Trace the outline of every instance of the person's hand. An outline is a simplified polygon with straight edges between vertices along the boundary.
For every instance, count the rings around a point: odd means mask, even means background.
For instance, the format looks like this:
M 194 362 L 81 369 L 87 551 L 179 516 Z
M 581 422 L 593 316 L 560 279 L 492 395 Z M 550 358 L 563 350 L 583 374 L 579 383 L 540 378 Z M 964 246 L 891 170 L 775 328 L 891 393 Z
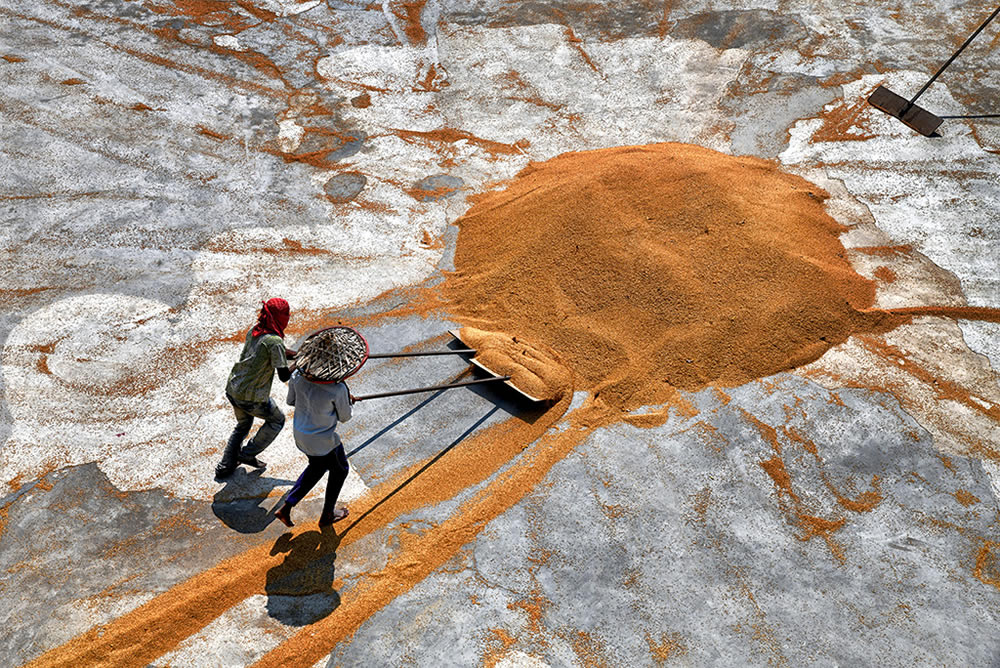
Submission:
M 352 394 L 349 393 L 349 400 L 352 405 L 357 401 L 356 397 Z
M 286 356 L 287 359 L 291 359 L 297 356 L 298 352 L 296 350 L 288 349 L 286 348 L 285 352 Z

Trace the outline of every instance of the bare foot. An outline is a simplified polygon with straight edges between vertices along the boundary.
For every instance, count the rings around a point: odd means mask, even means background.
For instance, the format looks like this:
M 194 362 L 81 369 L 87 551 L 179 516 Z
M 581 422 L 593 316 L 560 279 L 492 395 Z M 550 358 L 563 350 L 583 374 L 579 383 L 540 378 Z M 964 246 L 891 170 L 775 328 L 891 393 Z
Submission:
M 293 527 L 294 525 L 290 517 L 290 506 L 284 504 L 280 509 L 275 512 L 275 518 L 282 522 L 282 523 L 288 527 Z
M 335 511 L 331 514 L 325 513 L 321 514 L 319 522 L 319 527 L 328 526 L 345 518 L 349 515 L 349 509 L 345 507 L 333 510 Z

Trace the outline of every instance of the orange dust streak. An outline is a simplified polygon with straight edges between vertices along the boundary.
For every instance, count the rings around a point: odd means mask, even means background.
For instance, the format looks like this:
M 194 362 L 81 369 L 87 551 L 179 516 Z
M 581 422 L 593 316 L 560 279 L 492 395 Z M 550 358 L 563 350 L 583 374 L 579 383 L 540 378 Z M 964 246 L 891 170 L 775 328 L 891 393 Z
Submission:
M 464 131 L 448 128 L 429 131 L 419 131 L 400 129 L 391 130 L 404 140 L 416 138 L 445 143 L 455 143 L 462 140 L 466 140 L 471 144 L 478 146 L 492 153 L 497 154 L 515 155 L 521 152 L 517 144 L 507 144 L 481 138 Z
M 777 436 L 777 432 L 775 428 L 763 422 L 742 408 L 737 408 L 748 421 L 755 425 L 762 437 L 771 445 L 773 450 L 780 455 L 782 451 L 780 443 Z
M 936 316 L 957 319 L 986 321 L 1000 323 L 1000 308 L 965 306 L 958 307 L 936 306 L 922 306 L 918 307 L 910 307 L 886 309 L 886 312 L 899 315 L 914 316 Z
M 1000 589 L 1000 577 L 995 576 L 997 572 L 996 563 L 997 560 L 995 552 L 1000 546 L 1000 542 L 985 540 L 976 558 L 976 562 L 972 572 L 974 576 L 985 584 L 988 584 Z
M 787 494 L 793 501 L 798 502 L 799 498 L 794 491 L 792 487 L 791 480 L 783 461 L 778 455 L 770 459 L 758 462 L 761 467 L 771 478 L 779 494 Z

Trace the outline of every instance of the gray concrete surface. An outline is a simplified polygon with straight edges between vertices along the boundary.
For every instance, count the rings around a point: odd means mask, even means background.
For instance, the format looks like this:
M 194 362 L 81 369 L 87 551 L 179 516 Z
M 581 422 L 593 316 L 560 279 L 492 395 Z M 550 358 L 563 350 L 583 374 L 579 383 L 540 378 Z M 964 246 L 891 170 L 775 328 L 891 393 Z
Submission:
M 359 322 L 374 351 L 446 344 L 444 315 L 377 318 L 415 298 L 408 285 L 432 285 L 447 268 L 468 196 L 494 187 L 531 162 L 572 150 L 676 140 L 775 159 L 832 191 L 831 213 L 851 229 L 843 239 L 860 274 L 890 267 L 898 280 L 879 283 L 879 305 L 1000 305 L 998 121 L 946 121 L 939 139 L 922 139 L 862 103 L 876 84 L 911 93 L 989 11 L 978 3 L 638 2 L 302 2 L 184 3 L 172 0 L 51 2 L 0 5 L 0 295 L 0 552 L 4 665 L 21 665 L 99 625 L 107 624 L 228 558 L 264 545 L 269 560 L 264 585 L 152 663 L 156 665 L 248 665 L 346 616 L 367 588 L 505 474 L 532 466 L 538 442 L 446 500 L 409 510 L 343 547 L 307 522 L 318 514 L 322 487 L 296 510 L 302 528 L 287 535 L 270 514 L 304 465 L 286 430 L 265 454 L 269 469 L 217 483 L 210 476 L 232 419 L 221 388 L 258 300 L 280 294 L 292 302 L 295 335 L 321 322 Z M 646 430 L 622 424 L 594 432 L 430 574 L 368 615 L 354 634 L 326 648 L 318 665 L 524 666 L 659 665 L 996 665 L 1000 575 L 997 564 L 998 324 L 925 318 L 885 336 L 905 364 L 854 338 L 798 372 L 688 397 L 698 411 Z M 351 504 L 423 461 L 440 467 L 466 451 L 475 435 L 527 410 L 508 394 L 479 389 L 362 403 L 342 432 L 354 467 L 343 497 Z M 922 100 L 940 115 L 1000 113 L 997 26 L 990 28 Z M 463 359 L 371 363 L 350 383 L 356 393 L 453 379 L 465 370 Z M 787 471 L 795 500 L 760 465 L 777 457 Z

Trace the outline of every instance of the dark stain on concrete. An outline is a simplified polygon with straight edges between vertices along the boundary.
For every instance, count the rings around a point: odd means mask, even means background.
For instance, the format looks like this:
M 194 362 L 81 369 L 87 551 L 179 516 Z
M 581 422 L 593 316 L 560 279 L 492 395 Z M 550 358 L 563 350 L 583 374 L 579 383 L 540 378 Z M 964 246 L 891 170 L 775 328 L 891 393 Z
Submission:
M 459 177 L 446 174 L 438 174 L 426 177 L 416 182 L 413 186 L 411 191 L 415 198 L 421 201 L 433 201 L 452 197 L 459 192 L 465 185 L 464 180 Z
M 757 10 L 735 10 L 708 12 L 691 15 L 674 22 L 669 32 L 670 36 L 676 38 L 699 39 L 718 49 L 767 47 L 773 49 L 778 43 L 791 44 L 799 43 L 810 37 L 810 32 L 795 18 L 769 10 L 759 9 Z
M 541 2 L 522 2 L 482 3 L 472 8 L 468 2 L 444 2 L 441 11 L 442 20 L 460 25 L 481 25 L 489 27 L 509 27 L 552 24 L 570 26 L 579 37 L 612 40 L 641 35 L 655 34 L 659 32 L 664 10 L 663 3 L 644 0 L 631 0 L 584 4 L 569 0 L 557 0 Z
M 324 191 L 328 199 L 335 203 L 345 203 L 351 201 L 357 197 L 363 189 L 367 183 L 367 176 L 358 172 L 345 172 L 334 175 L 324 186 Z

